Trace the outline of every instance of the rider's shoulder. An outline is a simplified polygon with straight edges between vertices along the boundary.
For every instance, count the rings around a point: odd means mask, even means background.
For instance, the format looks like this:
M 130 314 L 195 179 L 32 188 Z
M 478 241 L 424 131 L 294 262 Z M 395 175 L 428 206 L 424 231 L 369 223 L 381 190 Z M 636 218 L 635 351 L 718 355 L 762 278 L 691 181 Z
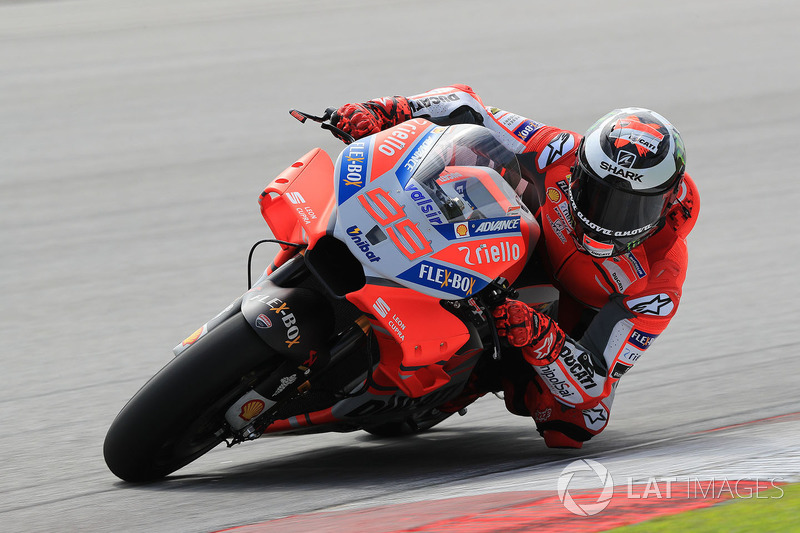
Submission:
M 700 198 L 698 189 L 696 184 L 688 173 L 684 173 L 684 176 L 678 192 L 676 201 L 670 209 L 667 215 L 667 227 L 673 230 L 678 237 L 685 239 L 694 227 L 698 218 L 700 207 Z
M 648 285 L 668 285 L 674 287 L 679 291 L 685 279 L 688 266 L 688 251 L 685 239 L 676 234 L 671 228 L 665 227 L 644 242 L 641 247 L 645 253 L 649 280 Z
M 642 246 L 647 253 L 648 261 L 652 264 L 662 261 L 675 265 L 684 274 L 688 263 L 688 251 L 686 238 L 695 226 L 699 214 L 700 204 L 699 192 L 696 185 L 690 176 L 686 173 L 679 188 L 677 198 L 668 211 L 666 217 L 666 222 L 663 228 L 644 242 Z
M 571 166 L 574 161 L 575 155 L 582 136 L 574 132 L 556 127 L 544 125 L 536 131 L 532 137 L 527 141 L 523 154 L 533 154 L 537 172 L 543 173 L 550 169 L 560 165 Z

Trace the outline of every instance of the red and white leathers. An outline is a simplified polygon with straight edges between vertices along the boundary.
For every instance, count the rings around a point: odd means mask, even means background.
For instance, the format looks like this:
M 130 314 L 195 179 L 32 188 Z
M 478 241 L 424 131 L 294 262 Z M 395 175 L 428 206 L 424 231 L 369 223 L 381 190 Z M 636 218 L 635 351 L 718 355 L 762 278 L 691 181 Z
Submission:
M 560 294 L 557 323 L 567 336 L 559 357 L 550 364 L 533 366 L 537 377 L 526 388 L 512 387 L 506 389 L 507 404 L 512 412 L 532 415 L 548 445 L 577 447 L 606 427 L 617 383 L 667 326 L 677 310 L 686 273 L 688 259 L 685 239 L 695 223 L 699 209 L 699 195 L 693 180 L 685 173 L 679 197 L 668 214 L 665 227 L 628 253 L 612 258 L 597 258 L 581 252 L 572 236 L 573 224 L 569 209 L 568 180 L 581 136 L 577 133 L 545 125 L 512 113 L 484 105 L 479 96 L 467 85 L 452 85 L 408 98 L 413 115 L 443 124 L 477 123 L 492 130 L 503 144 L 518 155 L 525 180 L 512 185 L 535 214 L 542 227 L 542 238 L 537 248 L 537 259 Z M 519 408 L 520 403 L 508 395 L 524 395 L 525 410 Z

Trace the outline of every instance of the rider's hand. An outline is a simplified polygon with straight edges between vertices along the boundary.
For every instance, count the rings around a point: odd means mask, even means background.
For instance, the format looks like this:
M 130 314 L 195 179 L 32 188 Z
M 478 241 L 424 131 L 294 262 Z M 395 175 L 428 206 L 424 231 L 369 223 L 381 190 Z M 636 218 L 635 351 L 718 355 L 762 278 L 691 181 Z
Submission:
M 565 335 L 559 326 L 550 317 L 535 310 L 524 303 L 516 300 L 508 300 L 493 311 L 498 335 L 505 338 L 511 346 L 521 348 L 526 361 L 535 366 L 542 366 L 550 364 L 557 359 L 565 340 Z
M 346 104 L 342 106 L 332 115 L 331 122 L 336 127 L 358 139 L 380 131 L 382 123 L 378 116 L 362 104 Z
M 376 99 L 363 103 L 357 103 L 345 104 L 335 111 L 331 118 L 331 124 L 358 139 L 381 131 L 411 118 L 411 108 L 407 99 L 401 96 Z

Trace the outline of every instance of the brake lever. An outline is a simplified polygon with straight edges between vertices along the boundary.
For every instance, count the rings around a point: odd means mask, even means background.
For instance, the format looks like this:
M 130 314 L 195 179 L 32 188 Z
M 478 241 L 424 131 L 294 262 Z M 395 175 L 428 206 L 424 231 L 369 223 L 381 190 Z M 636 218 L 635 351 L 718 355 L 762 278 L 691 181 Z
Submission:
M 354 142 L 355 138 L 351 135 L 330 123 L 329 121 L 336 110 L 334 107 L 330 107 L 325 110 L 324 114 L 320 117 L 294 109 L 289 110 L 290 115 L 302 123 L 305 123 L 307 119 L 311 119 L 313 121 L 321 124 L 321 128 L 331 131 L 336 137 L 341 139 L 347 144 Z

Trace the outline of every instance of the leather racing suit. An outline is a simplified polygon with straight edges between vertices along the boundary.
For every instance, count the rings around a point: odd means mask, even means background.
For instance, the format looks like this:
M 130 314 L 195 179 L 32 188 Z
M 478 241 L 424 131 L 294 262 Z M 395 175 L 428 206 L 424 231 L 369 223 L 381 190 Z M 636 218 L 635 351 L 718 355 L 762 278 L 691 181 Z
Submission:
M 685 174 L 677 202 L 671 207 L 664 227 L 632 250 L 616 257 L 598 258 L 581 252 L 572 234 L 573 223 L 569 208 L 568 181 L 581 138 L 579 134 L 540 123 L 510 112 L 484 105 L 480 97 L 467 85 L 452 85 L 407 98 L 413 118 L 424 118 L 441 125 L 464 123 L 478 124 L 490 129 L 505 146 L 518 155 L 524 179 L 511 185 L 535 215 L 543 230 L 532 262 L 538 265 L 525 271 L 547 272 L 548 280 L 527 280 L 532 287 L 540 283 L 551 284 L 559 290 L 557 324 L 567 336 L 560 354 L 552 363 L 533 367 L 536 375 L 528 384 L 510 383 L 505 386 L 507 408 L 513 413 L 533 417 L 548 446 L 559 447 L 577 447 L 607 427 L 616 385 L 665 329 L 677 310 L 686 273 L 688 256 L 685 239 L 695 223 L 699 209 L 699 194 L 690 176 Z M 519 299 L 524 301 L 524 288 Z

